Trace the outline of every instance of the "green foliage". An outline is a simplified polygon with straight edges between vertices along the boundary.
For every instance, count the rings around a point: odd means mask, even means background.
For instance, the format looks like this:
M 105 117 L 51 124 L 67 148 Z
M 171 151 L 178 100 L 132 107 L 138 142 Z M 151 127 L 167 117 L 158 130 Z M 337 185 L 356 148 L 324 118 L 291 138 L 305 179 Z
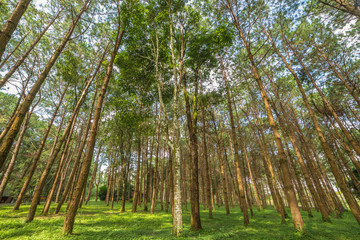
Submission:
M 98 195 L 98 196 L 101 201 L 105 201 L 107 193 L 107 187 L 108 186 L 104 185 L 100 187 L 99 186 Z M 116 197 L 117 193 L 117 188 L 114 192 L 114 197 Z M 121 193 L 121 188 L 120 191 Z
M 105 185 L 100 187 L 99 186 L 98 197 L 99 197 L 101 201 L 105 201 L 107 193 L 107 186 Z
M 0 103 L 1 101 L 0 110 L 0 129 L 4 129 L 2 128 L 6 126 L 8 120 L 11 116 L 18 100 L 17 99 L 14 95 L 1 92 L 0 93 Z
M 353 194 L 359 199 L 360 199 L 360 191 L 356 186 L 356 185 L 353 180 L 349 180 L 348 183 L 349 186 Z M 359 182 L 360 180 L 360 174 L 355 168 L 353 171 L 354 176 L 356 177 Z

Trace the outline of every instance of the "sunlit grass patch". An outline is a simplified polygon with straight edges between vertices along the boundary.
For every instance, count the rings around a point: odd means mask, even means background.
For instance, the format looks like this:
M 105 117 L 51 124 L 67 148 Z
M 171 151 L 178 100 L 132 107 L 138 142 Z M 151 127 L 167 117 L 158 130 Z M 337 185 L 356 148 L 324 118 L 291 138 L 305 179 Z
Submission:
M 68 236 L 62 236 L 62 229 L 66 207 L 65 205 L 59 215 L 41 216 L 42 205 L 39 206 L 35 220 L 28 224 L 24 222 L 29 206 L 24 204 L 19 211 L 12 212 L 12 206 L 0 206 L 0 239 L 97 239 L 101 240 L 110 239 L 177 239 L 171 235 L 172 229 L 172 223 L 171 212 L 156 210 L 155 214 L 143 211 L 141 206 L 137 213 L 132 213 L 130 204 L 126 205 L 127 211 L 121 214 L 119 204 L 115 204 L 113 209 L 105 206 L 104 202 L 90 202 L 90 204 L 79 209 L 74 228 L 74 235 Z M 332 239 L 341 240 L 360 239 L 360 228 L 350 213 L 345 213 L 342 219 L 332 219 L 333 223 L 322 223 L 320 214 L 315 212 L 315 218 L 309 218 L 304 211 L 303 214 L 306 230 L 305 234 L 296 233 L 289 218 L 285 224 L 281 224 L 280 217 L 271 206 L 260 212 L 255 211 L 255 217 L 250 220 L 250 226 L 244 227 L 242 220 L 242 214 L 239 208 L 232 208 L 230 216 L 225 214 L 225 207 L 220 207 L 213 212 L 213 219 L 208 219 L 207 211 L 202 210 L 201 214 L 203 231 L 190 231 L 190 211 L 183 211 L 184 231 L 180 239 L 273 239 L 277 240 L 284 239 L 318 239 L 325 240 Z M 55 211 L 53 206 L 51 212 Z

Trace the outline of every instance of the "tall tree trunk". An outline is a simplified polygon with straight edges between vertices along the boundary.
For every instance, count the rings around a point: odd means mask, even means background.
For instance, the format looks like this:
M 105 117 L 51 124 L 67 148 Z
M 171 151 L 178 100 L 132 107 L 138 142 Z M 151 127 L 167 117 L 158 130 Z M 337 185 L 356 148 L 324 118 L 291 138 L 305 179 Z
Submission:
M 333 108 L 331 104 L 329 102 L 326 97 L 318 86 L 315 80 L 309 72 L 307 68 L 303 62 L 301 57 L 299 55 L 295 50 L 291 44 L 289 44 L 290 47 L 297 58 L 306 74 L 311 81 L 314 86 L 317 90 L 323 101 L 333 116 L 335 120 L 353 148 L 359 157 L 360 155 L 360 147 L 358 143 L 352 136 L 343 124 L 341 120 L 339 118 L 336 112 Z
M 55 203 L 59 203 L 60 194 L 63 192 L 63 186 L 64 186 L 68 171 L 69 169 L 71 161 L 72 163 L 74 152 L 75 154 L 76 149 L 74 149 L 71 151 L 71 155 L 68 158 L 67 163 L 65 168 L 62 172 L 60 181 L 59 186 L 57 190 L 57 193 L 55 199 Z M 81 140 L 80 138 L 79 142 Z
M 156 132 L 157 133 L 156 138 L 156 145 L 155 162 L 153 178 L 153 186 L 151 200 L 151 206 L 150 213 L 153 214 L 155 209 L 157 192 L 158 183 L 157 179 L 158 171 L 158 166 L 159 152 L 160 142 L 161 122 L 161 117 L 162 107 L 160 107 L 158 115 L 157 129 Z
M 215 202 L 214 195 L 216 191 L 216 187 L 215 189 L 216 184 L 213 184 L 213 180 L 212 165 L 212 154 L 209 154 L 209 159 L 208 157 L 209 163 L 208 161 L 209 169 L 208 167 L 209 171 L 209 177 L 210 181 L 209 183 L 210 185 L 211 199 L 212 210 L 214 211 L 216 210 L 215 207 Z M 214 190 L 213 188 L 214 186 Z
M 202 123 L 203 127 L 202 131 L 203 143 L 203 149 L 204 159 L 203 159 L 205 167 L 204 165 L 205 180 L 204 178 L 206 189 L 206 202 L 209 212 L 209 216 L 210 220 L 212 217 L 212 213 L 211 196 L 211 192 L 210 188 L 211 188 L 209 172 L 209 166 L 207 145 L 206 138 L 206 130 L 205 111 L 203 105 L 201 110 L 202 112 L 201 117 L 202 115 Z M 205 205 L 205 201 L 203 204 Z M 183 181 L 185 180 L 184 178 Z
M 133 201 L 132 208 L 132 212 L 136 212 L 138 203 L 140 196 L 139 188 L 140 180 L 140 175 L 141 157 L 141 134 L 140 125 L 139 127 L 138 138 L 137 143 L 138 141 L 138 156 L 136 172 L 135 181 L 135 185 Z
M 113 167 L 112 165 L 111 183 L 111 209 L 113 209 L 114 201 L 115 185 L 116 178 L 115 173 L 116 173 L 115 171 L 117 158 L 117 154 L 114 154 L 114 158 L 112 163 Z
M 149 196 L 153 196 L 151 195 L 150 194 L 150 187 L 152 172 L 152 164 L 154 144 L 155 140 L 155 136 L 152 137 L 150 148 L 151 146 L 150 153 L 150 158 L 148 161 L 147 150 L 146 152 L 146 156 L 147 168 L 147 172 L 146 174 L 147 176 L 145 189 L 144 206 L 144 211 L 148 211 L 148 202 Z
M 243 155 L 245 159 L 248 169 L 251 181 L 253 185 L 255 197 L 256 202 L 258 211 L 260 211 L 262 207 L 261 206 L 260 199 L 257 186 L 255 180 L 254 176 L 253 178 L 253 173 L 251 168 L 247 150 L 246 149 L 245 145 L 244 140 L 240 131 L 240 126 L 239 117 L 235 102 L 234 103 L 234 109 L 237 117 L 238 131 L 239 139 L 241 143 L 240 142 L 240 147 L 241 145 L 243 151 Z M 249 187 L 251 191 L 251 187 L 249 185 Z
M 0 63 L 5 50 L 7 45 L 11 38 L 13 33 L 16 29 L 18 24 L 19 23 L 21 18 L 27 9 L 29 4 L 30 4 L 31 0 L 20 0 L 12 13 L 9 18 L 0 32 Z
M 320 199 L 320 197 L 316 191 L 312 182 L 311 179 L 310 175 L 306 166 L 304 160 L 296 142 L 296 140 L 295 135 L 284 108 L 282 101 L 275 85 L 270 75 L 268 75 L 271 84 L 275 94 L 279 102 L 280 106 L 280 108 L 283 114 L 282 116 L 278 116 L 279 121 L 281 121 L 281 124 L 284 129 L 285 134 L 288 136 L 291 142 L 297 158 L 300 164 L 301 169 L 304 176 L 305 181 L 309 189 L 311 194 L 314 198 L 319 209 L 322 215 L 322 218 L 324 222 L 331 222 L 327 211 L 324 204 L 323 205 L 323 200 Z M 284 119 L 286 123 L 287 127 L 282 123 L 282 119 Z
M 227 105 L 229 110 L 232 139 L 234 146 L 234 157 L 236 169 L 236 177 L 238 184 L 238 188 L 240 196 L 240 206 L 243 213 L 244 219 L 244 225 L 248 225 L 249 223 L 249 218 L 246 204 L 245 191 L 244 187 L 242 174 L 241 171 L 239 153 L 239 147 L 237 138 L 236 133 L 235 123 L 234 119 L 232 106 L 230 92 L 224 65 L 223 60 L 221 55 L 221 65 L 222 67 L 223 79 L 225 83 L 226 89 Z
M 33 112 L 34 108 L 32 108 L 32 109 L 27 115 L 26 119 L 23 124 L 22 129 L 18 138 L 14 149 L 8 166 L 1 180 L 0 189 L 0 199 L 2 198 L 4 191 L 9 179 L 15 165 L 16 160 L 20 149 L 21 144 L 26 132 L 30 118 Z
M 164 209 L 163 203 L 164 195 L 164 188 L 167 187 L 163 185 L 165 185 L 166 177 L 164 175 L 164 169 L 166 172 L 165 165 L 165 161 L 166 161 L 164 157 L 161 163 L 161 167 L 159 175 L 160 175 L 160 207 L 162 212 Z M 156 173 L 154 171 L 153 178 Z M 165 147 L 163 151 L 165 152 Z
M 101 89 L 98 98 L 93 120 L 89 137 L 87 144 L 87 151 L 83 161 L 82 167 L 80 171 L 79 179 L 76 185 L 74 193 L 69 203 L 68 211 L 65 219 L 63 229 L 63 233 L 67 234 L 71 234 L 72 232 L 75 219 L 82 192 L 85 186 L 89 172 L 90 167 L 94 149 L 96 141 L 97 132 L 103 104 L 108 84 L 110 80 L 111 75 L 113 68 L 115 58 L 120 46 L 124 32 L 124 30 L 120 30 L 120 24 L 118 27 L 117 38 L 115 44 L 114 49 L 112 53 Z
M 190 172 L 191 176 L 190 181 L 190 192 L 191 214 L 191 229 L 196 230 L 201 228 L 200 214 L 199 193 L 199 183 L 198 154 L 197 127 L 197 106 L 196 108 L 197 102 L 197 91 L 198 81 L 197 83 L 198 76 L 195 77 L 196 81 L 195 91 L 194 98 L 195 100 L 193 108 L 193 112 L 191 115 L 189 96 L 187 92 L 187 85 L 185 76 L 182 77 L 183 90 L 185 98 L 186 112 L 187 120 L 187 124 L 189 133 L 191 156 L 190 167 L 191 171 Z
M 92 175 L 90 181 L 89 188 L 87 196 L 85 203 L 86 206 L 88 202 L 89 202 L 93 186 L 94 182 L 95 180 L 96 182 L 96 176 L 98 168 L 99 160 L 100 152 L 101 154 L 102 145 L 100 145 L 96 158 L 96 160 L 94 166 Z M 120 192 L 119 190 L 118 188 L 118 192 Z M 91 117 L 91 114 L 90 115 Z
M 171 7 L 171 0 L 169 0 L 169 7 L 170 29 L 170 38 L 171 52 L 171 56 L 173 67 L 174 87 L 174 91 L 172 107 L 173 113 L 173 131 L 174 135 L 172 145 L 173 149 L 174 163 L 174 173 L 173 177 L 174 191 L 173 222 L 173 232 L 176 236 L 180 236 L 183 230 L 182 212 L 181 197 L 181 190 L 180 183 L 181 179 L 180 168 L 181 163 L 180 152 L 180 135 L 179 137 L 180 130 L 178 116 L 178 87 L 177 73 L 175 57 L 175 52 L 173 40 L 173 27 Z M 191 228 L 201 228 L 200 221 L 200 214 L 196 227 L 193 223 L 193 217 L 191 223 Z M 172 167 L 169 172 L 172 172 Z
M 311 119 L 313 123 L 322 147 L 324 151 L 330 165 L 331 169 L 338 184 L 354 216 L 360 225 L 360 209 L 358 203 L 354 200 L 352 195 L 346 183 L 343 178 L 339 169 L 336 164 L 336 161 L 324 136 L 314 112 L 310 105 L 300 80 L 295 72 L 282 55 L 277 51 L 278 54 L 282 59 L 285 65 L 290 72 L 293 76 L 300 91 L 302 98 L 309 113 Z M 275 45 L 272 41 L 272 45 L 275 46 Z M 275 50 L 278 48 L 274 48 Z
M 99 201 L 98 200 L 98 189 L 101 179 L 101 165 L 97 168 L 99 169 L 98 174 L 98 179 L 99 180 L 95 181 L 96 188 L 95 197 L 95 202 Z
M 267 179 L 274 207 L 281 215 L 282 221 L 282 223 L 285 223 L 285 218 L 287 218 L 287 214 L 285 210 L 285 205 L 282 198 L 281 198 L 277 185 L 274 172 L 268 151 L 267 146 L 266 140 L 263 133 L 263 129 L 259 122 L 255 125 L 258 129 L 258 130 L 260 137 L 256 134 L 255 134 L 258 144 L 260 148 L 260 153 L 263 161 L 263 165 L 265 170 L 265 174 Z M 246 114 L 248 121 L 251 123 L 249 116 L 247 112 L 246 113 L 244 109 L 243 110 Z M 255 133 L 255 127 L 251 124 L 252 129 Z M 257 122 L 259 121 L 256 117 Z
M 23 42 L 27 37 L 30 33 L 32 31 L 28 31 L 20 40 L 9 54 L 4 58 L 0 64 L 0 70 L 4 65 L 5 67 L 5 65 L 10 58 L 10 57 L 14 55 L 14 54 L 19 48 Z
M 7 157 L 11 147 L 18 133 L 25 116 L 43 83 L 46 79 L 51 69 L 65 47 L 71 36 L 76 26 L 82 15 L 87 9 L 91 0 L 86 0 L 83 6 L 80 11 L 76 16 L 66 34 L 60 43 L 42 71 L 37 80 L 19 108 L 18 112 L 8 133 L 1 144 L 0 149 L 0 169 L 5 161 Z M 4 42 L 0 40 L 1 44 Z
M 72 136 L 75 131 L 74 132 L 74 127 L 76 122 L 74 120 L 74 123 L 66 141 L 60 160 L 58 164 L 57 169 L 53 183 L 51 188 L 47 196 L 45 204 L 42 213 L 42 215 L 47 215 L 48 211 L 49 211 L 52 200 L 52 199 L 61 176 L 61 171 L 66 163 L 67 157 L 68 153 L 69 154 L 72 147 L 70 144 L 72 140 Z M 81 132 L 78 138 L 78 142 L 80 142 L 81 138 Z
M 285 192 L 290 208 L 295 229 L 301 231 L 304 227 L 304 225 L 297 201 L 295 191 L 291 182 L 291 177 L 289 172 L 288 165 L 286 157 L 281 138 L 276 125 L 269 103 L 269 99 L 264 89 L 263 85 L 262 80 L 258 72 L 257 66 L 253 57 L 250 47 L 249 43 L 242 30 L 240 26 L 240 23 L 235 13 L 229 0 L 226 0 L 227 6 L 234 21 L 236 27 L 245 47 L 248 57 L 252 67 L 252 72 L 257 84 L 264 103 L 265 109 L 267 113 L 270 126 L 274 136 L 278 152 L 279 161 L 282 173 L 284 178 L 285 188 Z
M 52 117 L 48 125 L 42 140 L 34 158 L 32 161 L 32 164 L 27 176 L 27 177 L 21 189 L 17 199 L 14 205 L 13 210 L 19 210 L 19 208 L 22 202 L 22 200 L 25 195 L 34 173 L 38 165 L 38 162 L 41 156 L 42 152 L 44 148 L 49 134 L 54 121 L 57 115 L 57 113 L 62 103 L 64 97 L 67 90 L 66 86 L 61 96 L 58 104 L 56 107 Z M 63 122 L 65 118 L 66 108 L 61 119 L 56 139 L 54 143 L 55 143 L 57 139 L 61 129 Z
M 90 74 L 88 75 L 90 79 L 88 79 L 80 97 L 75 107 L 66 127 L 61 138 L 56 144 L 53 149 L 47 162 L 46 167 L 42 174 L 35 193 L 33 197 L 32 203 L 26 220 L 27 222 L 31 222 L 33 220 L 37 206 L 41 196 L 44 185 L 53 164 L 57 156 L 61 149 L 62 145 L 67 138 L 68 135 L 72 126 L 73 122 L 75 122 L 80 108 L 87 94 L 88 90 L 90 86 L 100 69 L 102 62 L 104 56 L 107 48 L 107 46 L 97 68 L 91 78 L 90 78 Z
M 74 162 L 67 184 L 64 190 L 61 198 L 55 210 L 55 214 L 58 214 L 68 195 L 73 185 L 73 181 L 77 172 L 86 142 L 87 138 L 91 125 L 92 112 L 93 112 L 96 95 L 97 90 L 96 90 L 93 101 L 90 114 L 88 119 L 86 128 L 82 137 L 82 140 L 80 145 L 75 159 Z
M 67 138 L 72 129 L 75 124 L 76 119 L 78 114 L 78 111 L 76 111 L 69 120 L 67 125 L 62 136 L 55 146 L 54 146 L 52 154 L 48 158 L 46 166 L 41 176 L 35 191 L 28 214 L 26 220 L 26 222 L 31 222 L 34 218 L 37 206 L 40 200 L 41 195 L 47 179 L 51 169 L 64 142 Z
M 221 149 L 221 142 L 217 129 L 215 119 L 215 117 L 213 113 L 211 113 L 213 121 L 214 128 L 216 137 L 217 145 L 217 149 L 218 159 L 220 166 L 220 175 L 223 188 L 224 201 L 225 203 L 226 214 L 230 214 L 229 203 L 228 192 L 227 183 L 226 185 L 225 167 L 224 158 Z M 218 191 L 217 194 L 218 195 L 219 195 Z
M 124 212 L 126 211 L 125 207 L 126 199 L 126 193 L 127 183 L 130 187 L 130 181 L 127 181 L 127 177 L 129 174 L 130 158 L 130 156 L 128 160 L 126 160 L 125 152 L 123 148 L 121 148 L 122 154 L 122 175 L 123 179 L 122 192 L 122 199 L 120 212 Z M 130 154 L 131 150 L 131 141 L 129 144 L 127 153 Z M 130 198 L 129 199 L 130 201 Z
M 127 160 L 123 159 L 122 175 L 123 179 L 122 190 L 122 199 L 120 212 L 124 212 L 126 211 L 125 207 L 126 195 L 126 190 L 127 176 L 126 165 L 126 161 Z

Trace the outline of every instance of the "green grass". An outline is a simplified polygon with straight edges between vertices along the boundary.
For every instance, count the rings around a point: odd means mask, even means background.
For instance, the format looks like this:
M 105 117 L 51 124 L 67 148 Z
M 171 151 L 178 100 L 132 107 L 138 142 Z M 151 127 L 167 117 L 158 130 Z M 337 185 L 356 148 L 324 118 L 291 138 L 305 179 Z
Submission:
M 64 212 L 56 216 L 52 215 L 45 217 L 40 216 L 42 205 L 38 209 L 38 213 L 34 221 L 28 224 L 24 222 L 29 205 L 22 206 L 19 212 L 11 212 L 12 206 L 0 206 L 0 239 L 98 239 L 102 240 L 107 239 L 177 239 L 171 235 L 172 227 L 171 213 L 161 212 L 158 208 L 154 215 L 143 211 L 141 206 L 138 213 L 131 213 L 131 205 L 127 204 L 127 212 L 119 213 L 119 204 L 115 205 L 114 210 L 105 206 L 104 202 L 90 202 L 88 206 L 79 209 L 74 228 L 75 235 L 67 236 L 62 236 L 62 227 L 64 219 Z M 322 223 L 320 214 L 315 212 L 315 218 L 309 218 L 304 211 L 303 216 L 306 229 L 306 234 L 301 234 L 294 231 L 292 223 L 289 218 L 285 224 L 280 223 L 280 216 L 270 207 L 260 212 L 255 211 L 255 216 L 248 227 L 244 227 L 242 223 L 242 215 L 239 208 L 233 208 L 230 215 L 226 215 L 224 206 L 213 212 L 214 219 L 208 219 L 207 211 L 201 211 L 203 231 L 193 231 L 189 230 L 190 222 L 190 211 L 184 211 L 183 219 L 184 225 L 184 232 L 180 238 L 189 239 L 310 239 L 321 239 L 325 240 L 334 239 L 360 239 L 360 228 L 351 213 L 345 213 L 342 219 L 332 218 L 332 223 Z

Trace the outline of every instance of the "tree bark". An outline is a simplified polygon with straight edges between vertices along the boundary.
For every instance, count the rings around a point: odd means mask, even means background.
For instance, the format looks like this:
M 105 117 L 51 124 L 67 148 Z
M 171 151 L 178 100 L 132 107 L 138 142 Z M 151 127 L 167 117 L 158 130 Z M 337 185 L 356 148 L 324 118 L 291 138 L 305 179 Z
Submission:
M 213 113 L 211 113 L 214 127 L 216 137 L 217 145 L 217 149 L 218 159 L 220 166 L 220 175 L 223 188 L 223 192 L 225 205 L 226 214 L 230 214 L 229 204 L 228 191 L 227 185 L 226 182 L 225 169 L 224 158 L 221 149 L 221 144 L 222 146 L 220 139 L 217 129 L 215 119 L 215 117 Z M 219 195 L 218 191 L 217 194 L 218 195 Z
M 97 68 L 91 78 L 87 81 L 85 86 L 79 99 L 75 107 L 62 136 L 53 149 L 47 162 L 46 168 L 42 174 L 36 191 L 34 195 L 30 209 L 26 221 L 30 222 L 33 220 L 38 202 L 39 202 L 42 191 L 49 173 L 54 162 L 57 156 L 61 149 L 62 145 L 67 138 L 68 135 L 72 126 L 73 122 L 75 122 L 80 108 L 87 94 L 87 92 L 96 75 L 100 69 L 102 62 L 102 58 Z M 107 47 L 107 45 L 104 53 L 105 54 Z
M 0 189 L 0 199 L 2 198 L 4 191 L 9 179 L 15 165 L 16 160 L 20 149 L 21 144 L 26 132 L 30 118 L 33 112 L 34 108 L 27 114 L 27 115 L 26 119 L 23 124 L 22 129 L 18 138 L 14 149 L 8 166 L 1 180 Z
M 211 192 L 210 187 L 211 187 L 209 173 L 208 154 L 206 138 L 206 130 L 205 111 L 203 106 L 201 110 L 202 111 L 202 115 L 201 113 L 202 119 L 202 123 L 203 127 L 202 131 L 203 143 L 203 148 L 204 160 L 203 158 L 204 164 L 204 171 L 205 175 L 204 177 L 206 192 L 206 202 L 209 212 L 209 217 L 211 220 L 212 216 L 211 196 Z M 205 205 L 205 201 L 203 204 Z M 183 181 L 185 180 L 184 178 Z
M 108 84 L 110 80 L 111 75 L 113 68 L 115 58 L 120 46 L 124 32 L 124 30 L 120 30 L 120 24 L 118 27 L 117 38 L 115 44 L 114 49 L 111 56 L 103 83 L 99 94 L 95 111 L 90 133 L 89 138 L 87 142 L 87 150 L 82 166 L 80 173 L 79 179 L 76 185 L 74 193 L 69 203 L 68 211 L 64 222 L 63 231 L 64 234 L 71 234 L 73 230 L 73 226 L 75 221 L 75 218 L 80 200 L 82 192 L 85 186 L 89 172 L 90 167 L 94 149 L 96 141 L 97 132 L 103 104 Z
M 342 177 L 341 173 L 338 167 L 337 167 L 335 159 L 333 155 L 327 142 L 326 141 L 317 119 L 313 110 L 311 107 L 304 90 L 302 86 L 301 82 L 297 75 L 290 65 L 286 62 L 285 58 L 281 57 L 285 65 L 290 72 L 293 76 L 300 91 L 302 98 L 309 113 L 311 120 L 313 123 L 319 139 L 326 156 L 330 165 L 331 169 L 338 184 L 345 197 L 346 201 L 347 201 L 352 212 L 358 223 L 360 224 L 360 209 L 358 203 L 354 201 L 351 193 L 346 183 Z
M 139 188 L 140 180 L 140 173 L 141 155 L 141 127 L 139 126 L 138 138 L 137 143 L 138 141 L 138 156 L 136 172 L 135 181 L 135 186 L 133 199 L 132 210 L 133 213 L 136 212 L 138 203 L 140 196 Z
M 289 172 L 288 165 L 285 153 L 280 135 L 275 121 L 274 120 L 269 103 L 269 99 L 264 89 L 263 85 L 262 80 L 258 72 L 257 66 L 253 57 L 250 47 L 249 43 L 242 30 L 240 26 L 240 23 L 235 13 L 232 8 L 230 1 L 226 0 L 227 6 L 234 21 L 236 27 L 245 47 L 249 60 L 251 64 L 253 76 L 256 81 L 261 95 L 264 103 L 265 109 L 267 113 L 270 126 L 274 136 L 278 152 L 279 161 L 282 173 L 284 178 L 285 190 L 286 197 L 288 201 L 290 208 L 295 229 L 300 231 L 304 229 L 304 224 L 302 218 L 298 205 L 295 192 L 293 186 L 291 182 L 291 177 Z
M 99 160 L 100 152 L 101 154 L 102 145 L 100 145 L 96 158 L 96 160 L 94 166 L 92 175 L 90 180 L 88 193 L 87 196 L 85 203 L 86 206 L 88 202 L 89 202 L 93 186 L 94 182 L 95 180 L 96 182 L 96 176 L 98 168 Z M 90 115 L 91 117 L 91 114 Z M 119 193 L 119 190 L 118 191 Z
M 74 121 L 72 128 L 70 131 L 65 144 L 60 160 L 58 164 L 57 169 L 53 183 L 51 188 L 47 196 L 45 204 L 42 213 L 43 216 L 47 215 L 48 211 L 49 211 L 52 200 L 52 199 L 61 176 L 61 171 L 66 163 L 67 155 L 69 154 L 72 147 L 70 144 L 72 140 L 72 136 L 74 132 L 74 128 L 76 123 L 76 121 Z M 79 138 L 78 141 L 82 140 L 81 139 L 81 133 L 78 138 Z
M 34 158 L 32 161 L 32 164 L 27 176 L 27 177 L 23 185 L 16 201 L 14 205 L 13 210 L 19 210 L 19 208 L 22 202 L 23 197 L 24 197 L 28 187 L 30 183 L 34 173 L 38 165 L 38 162 L 41 156 L 42 152 L 44 148 L 49 134 L 54 121 L 56 117 L 58 111 L 62 103 L 64 97 L 67 90 L 67 86 L 63 92 L 61 96 L 58 104 L 56 107 L 52 117 L 48 125 L 43 138 L 38 149 Z M 66 108 L 61 119 L 56 139 L 57 139 L 58 135 L 60 132 L 65 116 Z
M 16 29 L 19 22 L 23 15 L 26 11 L 31 1 L 32 0 L 20 0 L 12 13 L 9 18 L 0 32 L 0 63 L 5 50 L 7 45 L 11 38 L 13 33 Z
M 247 207 L 246 203 L 245 192 L 243 181 L 243 179 L 241 171 L 239 153 L 239 147 L 237 138 L 236 134 L 235 123 L 234 119 L 232 106 L 230 92 L 229 87 L 222 56 L 220 56 L 221 58 L 221 64 L 223 76 L 223 78 L 226 88 L 227 105 L 229 110 L 232 139 L 234 146 L 234 157 L 236 169 L 236 178 L 238 183 L 238 187 L 240 198 L 240 206 L 243 213 L 244 219 L 244 224 L 245 226 L 249 224 L 249 219 Z
M 0 146 L 0 169 L 5 161 L 7 157 L 11 147 L 19 131 L 21 125 L 24 119 L 25 115 L 28 111 L 32 103 L 40 89 L 43 83 L 46 79 L 51 69 L 65 47 L 71 36 L 76 26 L 82 15 L 87 9 L 91 0 L 86 0 L 86 1 L 80 11 L 76 16 L 68 30 L 66 34 L 60 43 L 42 71 L 37 80 L 19 108 L 18 112 L 10 129 Z M 1 44 L 4 42 L 0 40 Z

